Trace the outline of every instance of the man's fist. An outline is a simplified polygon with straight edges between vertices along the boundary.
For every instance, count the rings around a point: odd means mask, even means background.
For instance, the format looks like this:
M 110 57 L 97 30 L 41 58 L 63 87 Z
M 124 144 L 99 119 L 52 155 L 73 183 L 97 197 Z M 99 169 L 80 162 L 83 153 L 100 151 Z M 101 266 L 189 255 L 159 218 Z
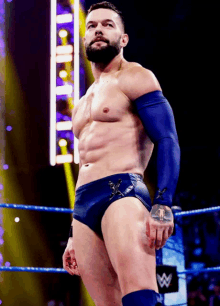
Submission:
M 149 220 L 146 225 L 146 233 L 149 240 L 149 247 L 153 248 L 154 246 L 157 250 L 163 247 L 166 243 L 167 239 L 172 235 L 174 224 L 173 220 L 174 220 L 172 211 L 170 207 L 162 205 L 156 204 L 152 207 L 150 214 Z
M 63 267 L 68 273 L 72 275 L 76 275 L 80 276 L 79 269 L 78 271 L 78 266 L 76 261 L 74 248 L 73 243 L 73 239 L 74 238 L 70 237 L 67 244 L 66 248 L 62 257 L 63 261 Z

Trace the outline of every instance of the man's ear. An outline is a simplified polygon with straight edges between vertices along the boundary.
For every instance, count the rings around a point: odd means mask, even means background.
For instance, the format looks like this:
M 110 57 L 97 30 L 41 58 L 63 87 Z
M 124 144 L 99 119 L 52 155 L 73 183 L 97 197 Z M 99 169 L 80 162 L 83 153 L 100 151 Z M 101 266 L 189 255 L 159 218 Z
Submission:
M 129 41 L 129 37 L 128 34 L 123 34 L 122 37 L 123 47 L 126 47 Z

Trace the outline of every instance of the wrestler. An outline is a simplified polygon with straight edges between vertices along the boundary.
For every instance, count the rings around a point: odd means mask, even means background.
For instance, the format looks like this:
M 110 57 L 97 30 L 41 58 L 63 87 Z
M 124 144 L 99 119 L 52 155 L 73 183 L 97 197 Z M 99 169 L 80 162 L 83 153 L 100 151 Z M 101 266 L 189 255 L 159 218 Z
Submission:
M 114 306 L 161 305 L 156 279 L 156 261 L 155 250 L 163 247 L 172 233 L 174 225 L 171 206 L 179 174 L 180 151 L 173 113 L 170 104 L 163 95 L 160 85 L 152 72 L 135 62 L 128 62 L 123 56 L 123 49 L 128 44 L 129 38 L 125 32 L 124 21 L 122 16 L 115 6 L 108 2 L 102 2 L 93 5 L 89 8 L 86 20 L 86 32 L 83 40 L 88 60 L 90 60 L 95 81 L 75 106 L 72 114 L 73 132 L 79 140 L 78 148 L 80 157 L 79 172 L 76 188 L 76 197 L 72 225 L 73 235 L 69 238 L 67 246 L 63 256 L 63 266 L 71 275 L 80 275 L 96 306 Z M 152 154 L 155 148 L 157 159 L 157 189 L 152 204 L 147 187 L 143 180 L 145 170 Z

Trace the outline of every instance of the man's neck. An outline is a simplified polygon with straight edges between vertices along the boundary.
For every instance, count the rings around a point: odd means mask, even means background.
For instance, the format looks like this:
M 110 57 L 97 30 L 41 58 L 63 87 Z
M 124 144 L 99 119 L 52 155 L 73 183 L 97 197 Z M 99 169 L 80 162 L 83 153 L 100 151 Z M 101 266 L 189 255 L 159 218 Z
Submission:
M 115 72 L 120 70 L 122 65 L 123 60 L 124 60 L 122 55 L 120 54 L 114 58 L 111 62 L 107 64 L 101 63 L 91 63 L 92 68 L 92 72 L 95 79 L 95 82 L 97 82 L 100 80 L 101 76 Z

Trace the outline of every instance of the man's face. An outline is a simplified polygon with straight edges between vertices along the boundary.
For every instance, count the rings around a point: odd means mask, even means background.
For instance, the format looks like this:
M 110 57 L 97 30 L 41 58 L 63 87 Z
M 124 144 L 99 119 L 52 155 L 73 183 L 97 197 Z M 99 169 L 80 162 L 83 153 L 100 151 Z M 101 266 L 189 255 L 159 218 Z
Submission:
M 98 9 L 93 11 L 87 16 L 86 23 L 86 31 L 84 40 L 87 58 L 90 61 L 97 63 L 109 63 L 114 57 L 120 53 L 121 48 L 122 26 L 120 18 L 117 13 L 109 9 Z

